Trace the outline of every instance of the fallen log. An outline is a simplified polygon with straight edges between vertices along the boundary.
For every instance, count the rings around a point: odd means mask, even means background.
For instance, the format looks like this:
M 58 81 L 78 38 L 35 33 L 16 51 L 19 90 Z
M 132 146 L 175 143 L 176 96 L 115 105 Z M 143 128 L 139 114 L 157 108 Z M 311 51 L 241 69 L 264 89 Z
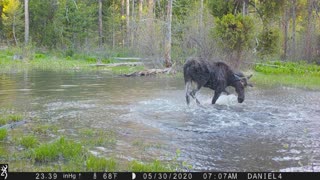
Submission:
M 170 68 L 158 69 L 149 69 L 141 71 L 139 71 L 127 74 L 123 74 L 122 76 L 128 77 L 145 76 L 150 76 L 160 74 L 175 74 L 174 68 L 175 64 L 173 64 Z
M 104 64 L 100 63 L 94 64 L 90 64 L 90 66 L 101 66 L 110 67 L 125 66 L 136 66 L 143 65 L 143 63 L 141 62 L 128 62 L 124 63 L 116 63 Z

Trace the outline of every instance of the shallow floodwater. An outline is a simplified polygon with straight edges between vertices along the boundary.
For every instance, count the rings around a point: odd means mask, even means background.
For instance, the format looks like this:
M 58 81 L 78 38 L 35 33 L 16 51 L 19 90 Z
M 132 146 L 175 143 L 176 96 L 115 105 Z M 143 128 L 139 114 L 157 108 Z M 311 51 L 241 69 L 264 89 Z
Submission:
M 81 128 L 111 130 L 117 134 L 116 146 L 111 150 L 106 147 L 97 147 L 90 150 L 92 153 L 107 157 L 111 154 L 124 161 L 136 159 L 141 160 L 150 160 L 154 159 L 167 160 L 174 158 L 177 150 L 181 152 L 178 161 L 192 165 L 192 170 L 197 171 L 320 171 L 320 92 L 284 87 L 256 87 L 247 89 L 245 102 L 238 105 L 236 95 L 222 95 L 214 106 L 210 104 L 213 92 L 207 89 L 202 89 L 197 96 L 203 105 L 198 107 L 193 100 L 189 107 L 185 104 L 184 83 L 183 78 L 175 77 L 162 78 L 156 77 L 129 78 L 113 76 L 107 73 L 97 72 L 92 73 L 70 72 L 31 71 L 23 73 L 0 75 L 0 107 L 10 107 L 31 117 L 36 118 L 38 123 L 51 123 L 57 125 L 61 134 L 71 138 L 78 136 L 77 130 Z M 142 152 L 140 145 L 146 145 Z M 233 88 L 229 90 L 234 94 Z

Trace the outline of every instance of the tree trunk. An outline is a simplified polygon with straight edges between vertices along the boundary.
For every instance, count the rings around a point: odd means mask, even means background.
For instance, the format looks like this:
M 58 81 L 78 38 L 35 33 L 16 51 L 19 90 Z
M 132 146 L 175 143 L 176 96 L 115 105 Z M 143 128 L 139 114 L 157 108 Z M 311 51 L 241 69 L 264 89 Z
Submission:
M 102 30 L 103 32 L 102 17 L 102 0 L 99 0 L 99 8 L 98 12 L 99 16 L 98 14 L 99 29 L 99 48 L 103 47 L 102 46 L 103 40 L 102 41 L 103 37 L 103 33 Z
M 312 27 L 312 10 L 313 0 L 308 0 L 307 3 L 308 9 L 307 26 L 306 38 L 305 45 L 305 52 L 304 52 L 306 60 L 311 61 L 312 51 L 311 41 L 312 41 L 311 35 Z
M 292 50 L 291 57 L 294 59 L 296 59 L 296 0 L 292 0 Z
M 153 12 L 154 4 L 154 0 L 148 0 L 148 17 L 152 19 L 153 22 Z
M 132 0 L 131 14 L 132 18 L 133 20 L 135 16 L 135 0 Z
M 138 11 L 139 15 L 139 21 L 141 21 L 142 17 L 142 12 L 143 4 L 143 0 L 139 0 L 139 13 Z
M 171 57 L 171 31 L 172 13 L 172 1 L 174 0 L 168 0 L 167 11 L 167 18 L 166 27 L 165 44 L 165 67 L 167 68 L 172 66 Z
M 248 13 L 249 0 L 243 0 L 243 5 L 242 3 L 243 7 L 243 11 L 242 9 L 243 15 L 244 16 L 246 16 Z
M 12 31 L 14 39 L 15 44 L 17 47 L 18 43 L 16 36 L 16 32 L 15 28 L 16 24 L 16 20 L 14 19 L 16 19 L 16 15 L 14 13 L 12 27 Z
M 29 41 L 29 9 L 28 4 L 29 6 L 29 0 L 24 0 L 25 6 L 25 45 L 27 45 Z
M 200 28 L 199 33 L 200 31 L 200 37 L 202 41 L 203 33 L 203 0 L 201 0 L 200 9 Z
M 132 0 L 132 5 L 131 9 L 132 7 L 131 14 L 131 41 L 130 43 L 133 48 L 134 46 L 134 39 L 136 30 L 135 27 L 136 27 L 135 24 L 136 24 L 135 21 L 136 23 L 135 14 L 135 0 Z
M 154 0 L 148 0 L 147 8 L 148 8 L 147 16 L 148 16 L 146 23 L 147 27 L 146 35 L 147 39 L 148 39 L 147 44 L 149 51 L 148 55 L 149 53 L 152 57 L 153 56 L 156 54 L 156 50 L 158 49 L 156 45 L 159 42 L 156 42 L 155 33 L 154 16 L 153 10 L 154 8 Z
M 130 1 L 128 0 L 126 0 L 126 44 L 128 48 L 130 45 Z
M 282 22 L 283 30 L 284 37 L 283 44 L 283 52 L 282 59 L 286 60 L 288 55 L 287 56 L 288 46 L 288 29 L 289 23 L 288 10 L 286 5 L 284 5 L 284 13 Z
M 114 50 L 115 46 L 115 38 L 116 40 L 115 36 L 114 17 L 111 18 L 112 20 L 111 19 L 112 23 L 112 47 Z M 112 0 L 113 7 L 112 10 L 112 14 L 116 13 L 115 12 L 114 1 L 116 0 Z
M 125 41 L 124 35 L 125 37 L 124 32 L 124 23 L 122 17 L 124 17 L 125 13 L 124 12 L 125 5 L 124 4 L 124 0 L 121 0 L 121 39 L 122 37 L 121 41 L 123 41 L 121 43 L 123 48 Z

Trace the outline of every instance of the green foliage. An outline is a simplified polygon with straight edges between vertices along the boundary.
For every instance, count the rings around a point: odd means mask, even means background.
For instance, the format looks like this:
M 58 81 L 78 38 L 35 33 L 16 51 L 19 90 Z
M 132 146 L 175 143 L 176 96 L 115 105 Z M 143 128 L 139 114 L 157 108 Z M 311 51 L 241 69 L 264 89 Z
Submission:
M 291 74 L 267 74 L 259 72 L 256 72 L 252 78 L 251 80 L 254 84 L 258 84 L 264 86 L 270 87 L 271 86 L 286 86 L 302 88 L 310 89 L 315 90 L 320 90 L 320 77 L 318 76 L 305 75 Z
M 57 42 L 58 42 L 59 36 L 56 26 L 55 18 L 54 17 L 56 13 L 58 8 L 58 4 L 57 1 L 56 1 L 31 0 L 33 1 L 29 1 L 29 11 L 30 25 L 29 23 L 30 29 L 30 35 L 33 39 L 37 46 L 44 46 L 52 48 L 56 46 Z
M 258 39 L 259 43 L 257 48 L 258 54 L 260 57 L 261 58 L 268 56 L 271 56 L 279 53 L 279 49 L 280 33 L 278 28 L 271 28 L 273 29 L 266 28 L 259 34 Z
M 19 39 L 21 38 L 23 25 L 22 16 L 23 18 L 22 6 L 19 0 L 7 0 L 2 2 L 3 7 L 1 17 L 2 23 L 4 28 L 3 29 L 6 36 L 11 43 L 17 45 Z
M 259 0 L 258 7 L 257 6 L 259 13 L 260 17 L 262 20 L 264 24 L 264 26 L 267 26 L 271 20 L 278 17 L 278 16 L 282 11 L 282 9 L 286 2 L 282 0 Z
M 117 164 L 115 160 L 111 158 L 112 159 L 106 159 L 101 157 L 97 157 L 93 155 L 91 155 L 87 158 L 86 162 L 86 166 L 87 170 L 92 172 L 93 171 L 109 171 L 111 172 L 116 170 L 116 166 Z
M 236 16 L 232 14 L 227 14 L 221 18 L 217 19 L 213 34 L 214 38 L 217 40 L 219 45 L 227 52 L 236 51 L 240 52 L 250 47 L 252 39 L 253 39 L 253 30 L 254 26 L 252 18 L 248 16 L 236 15 Z
M 179 20 L 182 21 L 189 15 L 191 9 L 197 5 L 195 4 L 199 2 L 199 0 L 180 0 L 178 1 L 173 1 L 172 13 L 174 18 Z M 167 5 L 167 1 L 164 1 L 164 7 L 168 6 Z
M 36 137 L 32 135 L 27 135 L 29 136 L 25 136 L 19 139 L 19 144 L 20 144 L 25 147 L 28 148 L 32 148 L 36 146 L 39 142 L 37 138 Z
M 320 66 L 313 64 L 307 64 L 307 63 L 303 61 L 297 62 L 290 62 L 272 61 L 274 62 L 269 62 L 262 64 L 258 64 L 254 67 L 255 71 L 260 72 L 267 74 L 286 74 L 305 75 L 320 76 Z
M 35 56 L 36 59 L 42 59 L 46 58 L 46 55 L 41 53 L 36 53 Z
M 59 34 L 58 42 L 60 46 L 74 49 L 78 46 L 84 43 L 86 37 L 89 37 L 90 33 L 89 29 L 92 27 L 96 27 L 96 20 L 95 22 L 96 15 L 97 3 L 94 1 L 78 1 L 60 0 L 59 5 L 54 17 L 55 19 L 54 23 L 55 25 L 55 30 L 57 34 Z M 68 54 L 65 56 L 69 56 Z
M 286 85 L 290 86 L 301 87 L 311 89 L 320 89 L 320 66 L 313 64 L 308 64 L 304 61 L 296 62 L 287 62 L 275 61 L 273 62 L 269 62 L 262 64 L 257 64 L 254 68 L 257 73 L 253 76 L 252 81 L 259 84 L 268 85 Z
M 219 0 L 215 0 L 213 1 L 209 1 L 208 5 L 211 11 L 212 15 L 216 17 L 221 18 L 226 15 L 228 14 L 232 14 L 233 12 L 234 6 L 233 1 Z
M 3 141 L 7 136 L 7 129 L 6 128 L 2 128 L 1 130 L 0 128 L 0 141 Z
M 30 34 L 36 42 L 38 46 L 44 46 L 52 48 L 58 47 L 69 48 L 74 48 L 84 43 L 85 39 L 89 37 L 90 33 L 89 29 L 97 26 L 95 20 L 95 15 L 97 3 L 94 1 L 81 0 L 75 1 L 64 0 L 58 1 L 52 1 L 34 0 L 29 2 L 30 20 L 30 30 L 31 28 Z M 73 57 L 67 54 L 66 57 L 68 56 Z
M 67 49 L 65 53 L 65 57 L 68 58 L 69 58 L 73 57 L 74 53 L 74 50 L 72 49 Z

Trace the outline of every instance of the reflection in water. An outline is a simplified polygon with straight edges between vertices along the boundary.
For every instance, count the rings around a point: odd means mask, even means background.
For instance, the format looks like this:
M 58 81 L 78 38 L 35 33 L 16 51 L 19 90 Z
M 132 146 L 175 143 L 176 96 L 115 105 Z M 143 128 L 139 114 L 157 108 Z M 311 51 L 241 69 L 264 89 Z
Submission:
M 113 152 L 104 147 L 97 147 L 91 150 L 92 153 L 103 155 L 115 155 L 126 160 L 139 159 L 137 160 L 154 159 L 170 160 L 174 155 L 177 149 L 181 149 L 181 156 L 178 160 L 184 161 L 192 165 L 194 170 L 229 171 L 320 171 L 320 119 L 320 92 L 281 87 L 269 89 L 262 89 L 258 87 L 247 89 L 246 98 L 243 104 L 238 104 L 235 95 L 222 95 L 214 106 L 210 104 L 213 92 L 204 88 L 199 92 L 198 96 L 203 106 L 197 106 L 193 101 L 189 108 L 185 102 L 183 79 L 179 78 L 162 78 L 154 77 L 132 78 L 108 77 L 111 75 L 100 73 L 82 73 L 76 72 L 70 73 L 42 72 L 37 71 L 32 73 L 0 78 L 0 103 L 2 107 L 9 104 L 20 110 L 38 118 L 40 122 L 58 124 L 61 128 L 61 134 L 77 136 L 76 129 L 87 128 L 93 128 L 116 131 L 118 135 L 116 148 Z M 138 147 L 140 141 L 148 145 L 143 153 Z

